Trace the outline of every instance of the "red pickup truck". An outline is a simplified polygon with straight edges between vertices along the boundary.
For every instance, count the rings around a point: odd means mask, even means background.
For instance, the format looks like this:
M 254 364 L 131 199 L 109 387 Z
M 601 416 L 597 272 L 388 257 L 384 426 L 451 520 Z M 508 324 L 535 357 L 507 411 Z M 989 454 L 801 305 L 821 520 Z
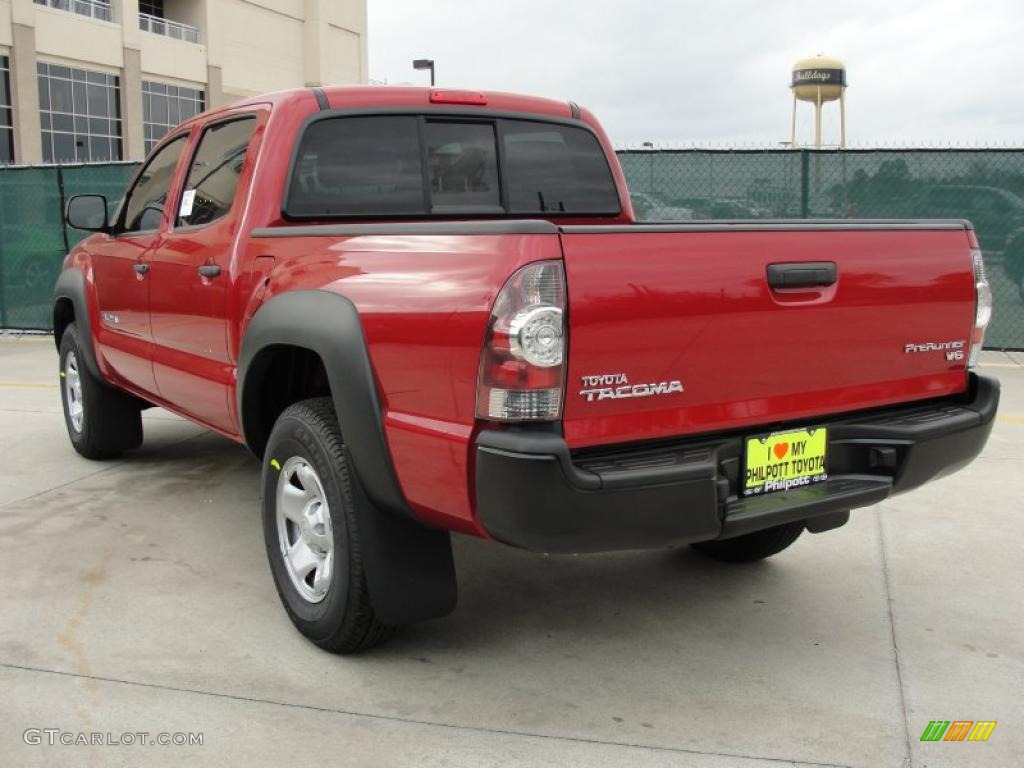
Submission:
M 444 615 L 455 606 L 456 586 L 450 540 L 453 531 L 543 552 L 590 552 L 688 543 L 715 559 L 746 562 L 779 553 L 805 530 L 818 533 L 846 523 L 849 512 L 963 467 L 980 452 L 994 423 L 998 384 L 972 371 L 991 312 L 990 292 L 974 233 L 967 221 L 717 221 L 637 225 L 617 158 L 595 117 L 572 103 L 505 94 L 395 87 L 296 88 L 202 114 L 171 131 L 152 152 L 112 217 L 100 195 L 68 200 L 67 222 L 94 233 L 70 252 L 56 286 L 53 313 L 67 430 L 77 452 L 98 460 L 141 445 L 140 409 L 159 405 L 248 446 L 262 461 L 261 493 L 267 554 L 281 600 L 297 629 L 326 650 L 349 652 L 376 645 L 399 625 Z

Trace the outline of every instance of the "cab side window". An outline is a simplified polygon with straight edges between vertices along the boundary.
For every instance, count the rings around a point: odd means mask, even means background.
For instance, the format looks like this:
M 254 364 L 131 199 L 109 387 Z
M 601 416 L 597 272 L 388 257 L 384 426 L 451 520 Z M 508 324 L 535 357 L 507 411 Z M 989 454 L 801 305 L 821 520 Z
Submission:
M 160 148 L 150 159 L 126 196 L 125 211 L 121 233 L 134 233 L 150 231 L 158 229 L 162 219 L 171 181 L 179 159 L 185 146 L 188 134 L 184 133 Z
M 229 212 L 237 188 L 247 149 L 256 124 L 254 115 L 213 125 L 204 131 L 190 167 L 179 211 L 179 223 L 192 226 L 208 224 L 224 216 Z

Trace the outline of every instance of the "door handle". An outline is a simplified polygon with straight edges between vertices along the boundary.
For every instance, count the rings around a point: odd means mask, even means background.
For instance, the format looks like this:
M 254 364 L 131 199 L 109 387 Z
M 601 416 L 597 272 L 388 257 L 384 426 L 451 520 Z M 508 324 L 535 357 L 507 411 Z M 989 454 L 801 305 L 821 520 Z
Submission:
M 770 287 L 774 289 L 832 286 L 837 280 L 837 266 L 835 262 L 794 262 L 794 263 L 767 264 L 767 281 Z
M 201 277 L 210 278 L 214 278 L 220 275 L 221 271 L 221 267 L 218 265 L 202 265 L 196 270 Z
M 133 270 L 137 273 L 141 275 L 147 274 L 150 269 L 150 264 L 140 262 L 133 265 Z

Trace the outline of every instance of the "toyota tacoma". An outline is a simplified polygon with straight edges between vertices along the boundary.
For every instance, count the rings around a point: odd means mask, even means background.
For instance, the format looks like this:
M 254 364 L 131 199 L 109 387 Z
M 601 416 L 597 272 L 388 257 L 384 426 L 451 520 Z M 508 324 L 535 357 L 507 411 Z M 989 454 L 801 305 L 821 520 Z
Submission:
M 93 233 L 70 251 L 55 287 L 53 317 L 65 421 L 72 445 L 85 458 L 105 459 L 142 444 L 141 409 L 159 405 L 244 445 L 262 462 L 260 494 L 267 555 L 280 600 L 298 630 L 327 651 L 351 652 L 377 645 L 401 625 L 442 616 L 456 606 L 456 583 L 450 539 L 452 531 L 544 553 L 579 553 L 687 544 L 720 561 L 752 561 L 779 553 L 802 534 L 841 527 L 851 513 L 961 468 L 982 451 L 998 408 L 998 384 L 974 371 L 991 311 L 991 294 L 973 228 L 962 220 L 764 220 L 636 224 L 617 157 L 594 115 L 573 103 L 508 94 L 405 87 L 301 88 L 246 100 L 193 117 L 164 136 L 135 176 L 114 214 L 100 195 L 76 195 L 65 205 L 68 224 Z

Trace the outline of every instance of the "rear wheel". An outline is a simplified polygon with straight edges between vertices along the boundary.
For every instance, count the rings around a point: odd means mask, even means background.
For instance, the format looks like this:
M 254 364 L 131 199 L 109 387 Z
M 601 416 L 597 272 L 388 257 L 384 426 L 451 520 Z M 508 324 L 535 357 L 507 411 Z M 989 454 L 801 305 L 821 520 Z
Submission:
M 83 357 L 76 326 L 72 323 L 64 330 L 60 346 L 60 390 L 68 435 L 75 450 L 84 457 L 91 459 L 106 459 L 141 445 L 143 437 L 140 406 L 132 397 L 112 388 L 91 373 Z
M 306 399 L 287 408 L 279 417 L 271 433 L 264 456 L 263 477 L 263 522 L 266 548 L 276 588 L 287 613 L 298 630 L 321 648 L 335 653 L 351 653 L 377 646 L 391 636 L 394 628 L 378 621 L 369 595 L 362 553 L 362 535 L 354 505 L 365 502 L 361 494 L 353 493 L 353 478 L 340 429 L 330 398 Z
M 803 520 L 759 531 L 729 539 L 695 543 L 690 545 L 699 552 L 715 559 L 728 562 L 751 562 L 763 559 L 779 553 L 793 544 L 803 531 L 805 526 Z

